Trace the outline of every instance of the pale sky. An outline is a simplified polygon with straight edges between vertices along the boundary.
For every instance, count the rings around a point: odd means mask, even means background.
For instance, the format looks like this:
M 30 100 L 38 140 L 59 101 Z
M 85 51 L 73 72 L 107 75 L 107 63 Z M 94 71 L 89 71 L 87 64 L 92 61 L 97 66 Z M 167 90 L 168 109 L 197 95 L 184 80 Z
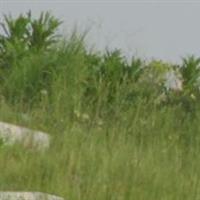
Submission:
M 52 11 L 52 14 L 61 19 L 64 23 L 62 26 L 62 32 L 63 34 L 72 29 L 75 24 L 82 30 L 86 29 L 90 27 L 91 29 L 87 37 L 88 44 L 95 45 L 95 49 L 103 49 L 107 46 L 110 48 L 121 48 L 127 56 L 136 55 L 148 59 L 152 58 L 152 57 L 173 62 L 179 62 L 182 56 L 193 54 L 200 57 L 200 0 L 126 0 L 54 0 L 0 0 L 0 16 L 2 21 L 2 13 L 6 14 L 10 13 L 14 16 L 26 12 L 31 9 L 33 14 L 36 16 L 42 11 Z

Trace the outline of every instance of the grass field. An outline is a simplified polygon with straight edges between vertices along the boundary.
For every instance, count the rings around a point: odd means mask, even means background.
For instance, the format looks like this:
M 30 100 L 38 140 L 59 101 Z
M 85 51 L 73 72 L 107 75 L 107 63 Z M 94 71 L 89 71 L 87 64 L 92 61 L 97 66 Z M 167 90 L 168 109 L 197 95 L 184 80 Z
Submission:
M 49 15 L 43 14 L 39 20 L 32 20 L 31 16 L 22 16 L 16 19 L 7 19 L 8 36 L 0 36 L 0 120 L 47 132 L 53 137 L 50 149 L 43 153 L 36 152 L 32 149 L 23 149 L 20 145 L 10 147 L 0 144 L 0 191 L 40 191 L 58 195 L 70 200 L 200 200 L 200 158 L 200 119 L 199 102 L 200 98 L 198 86 L 199 64 L 199 58 L 190 57 L 183 59 L 183 65 L 179 66 L 154 60 L 148 63 L 141 59 L 133 57 L 132 61 L 129 63 L 119 50 L 113 51 L 97 52 L 86 50 L 83 36 L 73 32 L 67 39 L 63 37 L 54 40 L 54 33 L 59 24 L 57 19 Z M 165 88 L 163 74 L 172 69 L 181 75 L 183 86 L 181 91 L 168 90 Z M 35 28 L 31 35 L 24 37 L 26 30 L 26 23 L 30 24 Z

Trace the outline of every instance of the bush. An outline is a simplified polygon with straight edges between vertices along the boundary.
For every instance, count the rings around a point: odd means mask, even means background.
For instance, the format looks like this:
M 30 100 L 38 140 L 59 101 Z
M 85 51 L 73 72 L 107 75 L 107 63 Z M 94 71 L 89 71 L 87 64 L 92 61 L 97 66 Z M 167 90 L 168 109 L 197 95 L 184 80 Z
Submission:
M 49 49 L 55 42 L 57 42 L 58 35 L 55 34 L 58 27 L 61 23 L 59 20 L 54 17 L 48 12 L 42 13 L 38 19 L 32 19 L 31 11 L 25 15 L 21 15 L 15 19 L 12 18 L 12 16 L 4 16 L 4 21 L 0 24 L 4 32 L 3 34 L 0 34 L 0 67 L 11 67 L 13 63 L 18 59 L 20 59 L 24 56 L 31 51 L 45 51 Z

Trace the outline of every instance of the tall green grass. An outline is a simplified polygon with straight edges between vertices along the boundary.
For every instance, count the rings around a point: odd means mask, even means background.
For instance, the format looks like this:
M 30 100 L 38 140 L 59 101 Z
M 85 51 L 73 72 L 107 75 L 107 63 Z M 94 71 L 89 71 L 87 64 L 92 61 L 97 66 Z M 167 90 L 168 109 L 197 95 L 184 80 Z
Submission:
M 18 19 L 6 18 L 4 26 L 9 34 L 0 36 L 0 120 L 9 122 L 48 132 L 53 137 L 50 149 L 42 153 L 35 152 L 31 149 L 24 149 L 19 146 L 7 147 L 0 143 L 0 190 L 40 191 L 56 194 L 71 200 L 157 200 L 200 199 L 200 187 L 199 183 L 200 173 L 199 167 L 200 139 L 199 133 L 200 129 L 199 94 L 198 85 L 199 59 L 192 56 L 183 59 L 183 64 L 179 66 L 155 60 L 149 63 L 144 60 L 134 57 L 130 63 L 119 50 L 101 52 L 87 51 L 83 36 L 74 31 L 68 38 L 60 37 L 49 41 L 42 36 L 47 26 L 52 37 L 60 22 L 49 14 L 43 13 L 39 19 L 32 19 L 31 13 L 27 15 L 21 15 Z M 164 74 L 171 69 L 179 73 L 183 81 L 183 90 L 179 91 L 168 90 L 165 86 Z M 41 37 L 35 40 L 29 31 L 25 39 L 21 38 L 27 31 L 25 23 L 33 28 L 38 25 L 36 36 Z M 48 26 L 44 25 L 45 21 L 52 22 L 55 26 Z M 11 25 L 17 29 L 8 29 Z

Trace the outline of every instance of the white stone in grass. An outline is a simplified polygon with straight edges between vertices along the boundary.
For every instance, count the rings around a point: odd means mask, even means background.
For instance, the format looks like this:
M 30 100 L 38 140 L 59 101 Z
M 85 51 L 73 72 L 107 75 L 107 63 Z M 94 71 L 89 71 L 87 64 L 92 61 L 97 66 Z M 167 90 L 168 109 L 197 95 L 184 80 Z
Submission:
M 50 136 L 46 133 L 39 131 L 34 131 L 30 129 L 24 127 L 18 126 L 11 124 L 3 122 L 0 122 L 0 140 L 2 140 L 3 144 L 8 145 L 20 144 L 24 146 L 24 147 L 31 148 L 38 150 L 44 150 L 48 148 L 50 144 Z
M 180 77 L 172 71 L 170 71 L 166 73 L 165 76 L 165 86 L 167 90 L 180 91 L 184 90 L 183 89 L 183 83 Z
M 0 192 L 0 200 L 64 200 L 64 198 L 53 195 L 48 194 L 39 192 Z

